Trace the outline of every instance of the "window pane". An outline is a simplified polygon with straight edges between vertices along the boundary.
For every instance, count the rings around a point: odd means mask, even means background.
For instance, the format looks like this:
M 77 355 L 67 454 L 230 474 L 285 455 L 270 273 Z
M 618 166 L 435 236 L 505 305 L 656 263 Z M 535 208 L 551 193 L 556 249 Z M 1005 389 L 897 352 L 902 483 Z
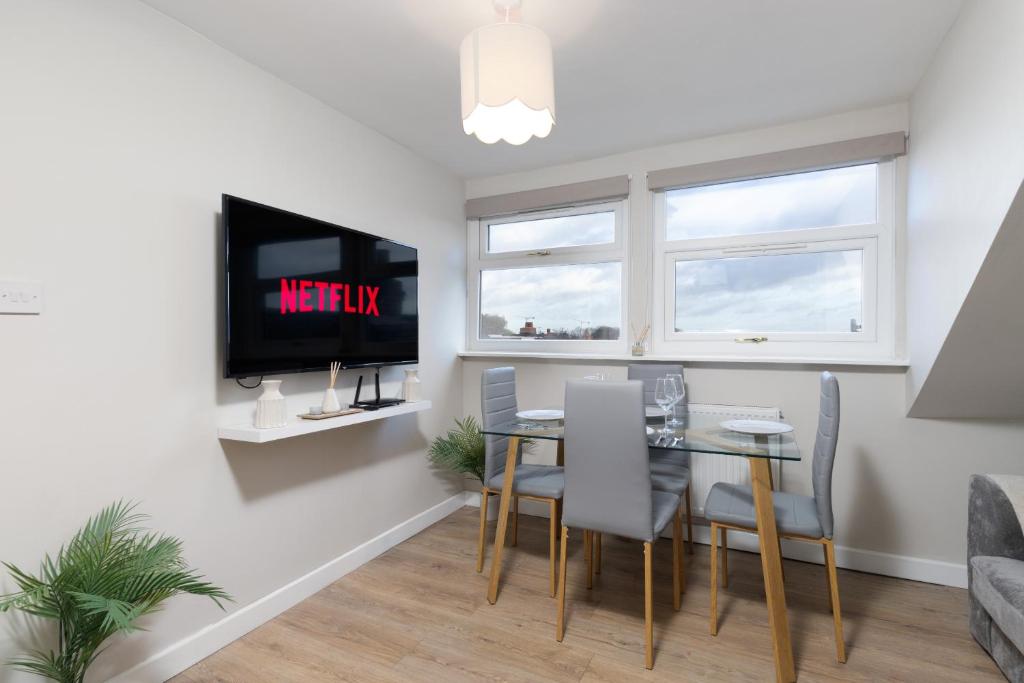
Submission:
M 489 253 L 496 253 L 615 243 L 615 211 L 581 214 L 495 224 L 488 225 L 487 245 Z
M 872 223 L 876 222 L 877 164 L 857 166 L 667 191 L 667 239 L 675 240 L 753 234 L 778 231 Z
M 621 262 L 565 265 L 481 271 L 480 339 L 618 339 L 620 332 L 621 298 Z
M 674 329 L 678 332 L 723 332 L 764 333 L 773 332 L 848 333 L 860 330 L 863 321 L 862 300 L 863 251 L 854 250 L 682 261 L 675 263 L 676 308 Z

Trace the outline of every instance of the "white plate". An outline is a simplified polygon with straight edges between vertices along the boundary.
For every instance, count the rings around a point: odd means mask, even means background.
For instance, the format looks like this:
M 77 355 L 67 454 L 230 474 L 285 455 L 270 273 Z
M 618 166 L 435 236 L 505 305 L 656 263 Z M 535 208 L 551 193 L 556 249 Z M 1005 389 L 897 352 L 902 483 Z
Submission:
M 720 426 L 728 430 L 746 434 L 761 435 L 770 435 L 787 433 L 793 431 L 793 426 L 779 422 L 759 420 L 741 419 L 720 422 Z
M 657 406 L 645 406 L 645 414 L 647 418 L 656 417 L 664 417 L 666 412 Z
M 564 411 L 560 410 L 528 410 L 515 413 L 517 417 L 525 420 L 544 421 L 552 421 L 564 419 Z
M 647 426 L 646 428 L 646 432 L 648 436 L 652 435 L 656 432 L 655 431 L 653 427 Z

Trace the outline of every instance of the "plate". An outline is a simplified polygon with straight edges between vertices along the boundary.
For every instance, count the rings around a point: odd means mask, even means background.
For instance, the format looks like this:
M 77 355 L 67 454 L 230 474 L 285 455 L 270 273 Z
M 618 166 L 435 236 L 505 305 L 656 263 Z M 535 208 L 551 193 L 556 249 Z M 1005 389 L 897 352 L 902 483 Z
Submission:
M 544 410 L 529 410 L 517 412 L 516 417 L 524 420 L 545 421 L 552 421 L 564 419 L 564 410 Z
M 653 427 L 647 426 L 646 429 L 646 433 L 648 436 L 652 435 L 656 432 L 655 431 Z
M 721 422 L 720 426 L 728 430 L 746 434 L 761 435 L 771 435 L 787 433 L 793 431 L 793 426 L 780 422 L 759 420 L 741 419 L 729 420 Z

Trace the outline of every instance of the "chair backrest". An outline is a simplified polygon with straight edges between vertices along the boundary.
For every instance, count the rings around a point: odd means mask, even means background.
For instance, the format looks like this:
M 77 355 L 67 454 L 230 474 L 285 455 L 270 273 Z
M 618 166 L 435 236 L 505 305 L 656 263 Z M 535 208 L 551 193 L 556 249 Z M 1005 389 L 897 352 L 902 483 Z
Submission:
M 566 383 L 564 460 L 565 494 L 562 520 L 564 525 L 646 541 L 653 540 L 651 482 L 643 402 L 643 384 L 638 381 L 595 382 L 583 380 L 571 380 Z
M 643 384 L 643 405 L 656 405 L 655 396 L 656 380 L 670 374 L 680 374 L 686 381 L 682 364 L 656 363 L 633 363 L 628 365 L 627 376 L 629 380 L 640 380 Z M 688 396 L 678 404 L 677 408 L 685 408 L 688 403 Z
M 515 367 L 501 367 L 485 369 L 481 378 L 481 408 L 483 429 L 487 429 L 514 420 L 517 409 L 515 385 Z M 484 480 L 485 484 L 505 470 L 509 437 L 505 436 L 485 435 L 485 449 Z M 521 459 L 521 453 L 516 457 Z
M 822 373 L 820 380 L 820 398 L 819 417 L 812 462 L 812 484 L 819 522 L 826 538 L 832 538 L 834 530 L 834 519 L 832 505 L 832 476 L 837 444 L 840 419 L 840 395 L 838 382 L 835 376 L 826 371 Z

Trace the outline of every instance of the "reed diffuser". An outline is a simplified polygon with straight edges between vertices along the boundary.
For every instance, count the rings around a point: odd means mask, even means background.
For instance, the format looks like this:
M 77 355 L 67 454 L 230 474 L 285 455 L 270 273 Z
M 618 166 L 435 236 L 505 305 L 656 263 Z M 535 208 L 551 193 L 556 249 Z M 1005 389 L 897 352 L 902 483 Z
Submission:
M 332 362 L 330 366 L 330 379 L 329 386 L 325 391 L 321 407 L 324 414 L 336 413 L 341 410 L 340 404 L 335 390 L 335 386 L 338 374 L 341 368 L 340 362 Z
M 638 335 L 635 328 L 632 329 L 633 333 L 634 341 L 631 348 L 631 352 L 633 356 L 644 356 L 646 349 L 646 341 L 650 331 L 650 325 L 646 324 L 642 329 Z

